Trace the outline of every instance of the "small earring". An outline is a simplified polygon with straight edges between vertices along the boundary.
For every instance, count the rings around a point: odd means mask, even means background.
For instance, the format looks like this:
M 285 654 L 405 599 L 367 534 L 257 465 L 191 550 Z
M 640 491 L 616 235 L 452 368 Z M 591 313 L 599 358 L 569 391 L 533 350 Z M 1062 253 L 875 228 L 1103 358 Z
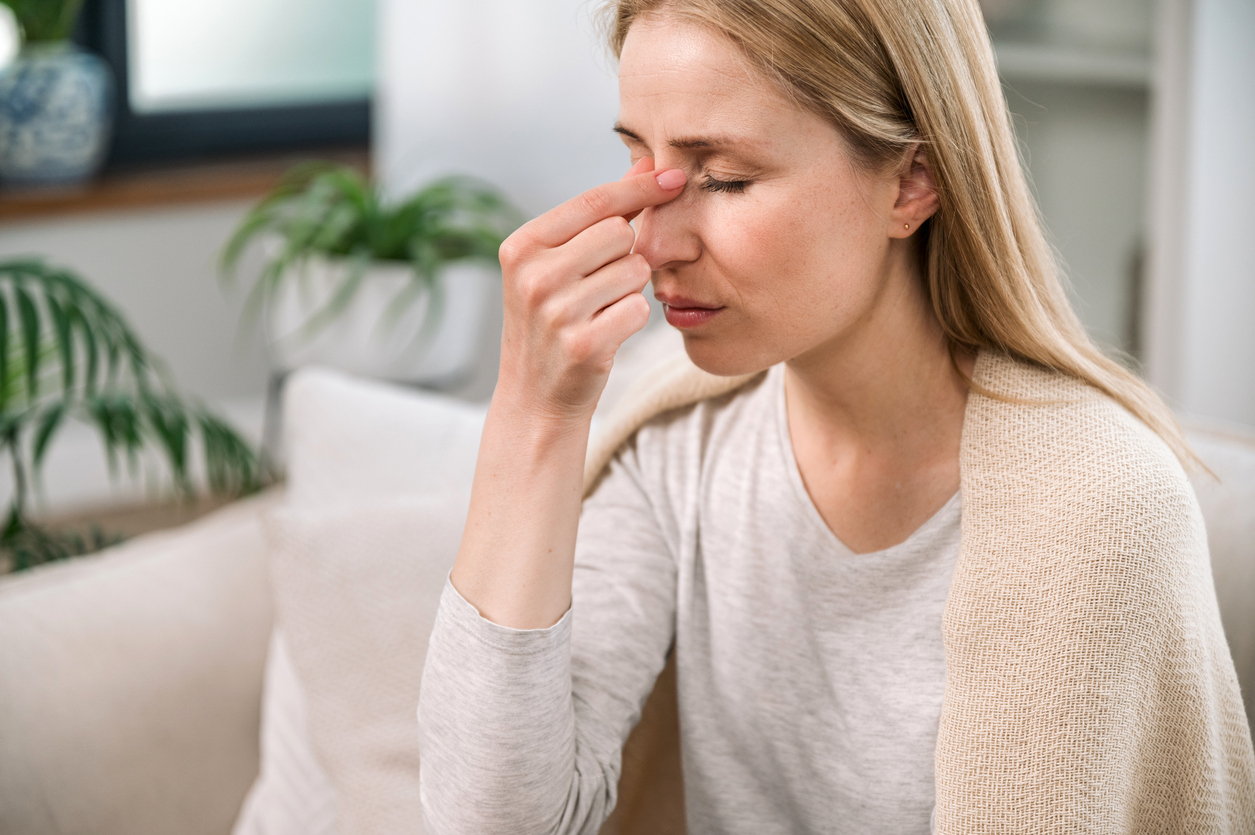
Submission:
M 904 229 L 908 230 L 909 232 L 909 224 L 905 224 L 904 222 Z

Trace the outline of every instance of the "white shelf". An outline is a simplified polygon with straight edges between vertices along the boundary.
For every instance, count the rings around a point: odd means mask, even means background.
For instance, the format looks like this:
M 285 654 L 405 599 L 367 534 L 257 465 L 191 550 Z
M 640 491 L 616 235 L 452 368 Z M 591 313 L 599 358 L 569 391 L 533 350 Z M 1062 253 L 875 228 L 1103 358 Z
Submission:
M 1145 89 L 1150 85 L 1152 73 L 1152 60 L 1145 53 L 1104 51 L 1098 49 L 1023 42 L 995 42 L 994 49 L 1000 74 L 1007 80 L 1041 82 L 1088 86 L 1116 87 Z

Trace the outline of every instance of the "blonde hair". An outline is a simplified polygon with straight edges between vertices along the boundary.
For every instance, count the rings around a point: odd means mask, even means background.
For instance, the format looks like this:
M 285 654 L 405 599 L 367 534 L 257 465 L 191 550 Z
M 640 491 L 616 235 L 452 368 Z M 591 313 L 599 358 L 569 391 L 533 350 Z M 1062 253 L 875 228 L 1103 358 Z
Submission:
M 837 126 L 863 164 L 878 169 L 901 162 L 911 146 L 918 142 L 928 156 L 941 206 L 920 231 L 928 293 L 953 350 L 992 348 L 1083 381 L 1110 396 L 1159 435 L 1185 465 L 1197 463 L 1169 409 L 1144 381 L 1104 354 L 1090 338 L 1069 303 L 1058 266 L 1025 178 L 978 0 L 618 0 L 604 7 L 607 34 L 615 55 L 619 57 L 630 26 L 641 17 L 660 13 L 705 27 L 731 40 L 764 75 L 800 104 Z

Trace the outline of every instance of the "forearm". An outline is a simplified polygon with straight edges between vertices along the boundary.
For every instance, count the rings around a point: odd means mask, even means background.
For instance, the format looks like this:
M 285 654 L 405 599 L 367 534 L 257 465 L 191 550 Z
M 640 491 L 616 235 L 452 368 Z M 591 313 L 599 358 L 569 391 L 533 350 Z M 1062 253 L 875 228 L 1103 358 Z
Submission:
M 548 835 L 595 832 L 613 805 L 617 759 L 598 764 L 589 748 L 578 746 L 572 701 L 569 650 L 570 618 L 563 619 L 547 630 L 514 631 L 484 621 L 448 586 L 431 640 L 419 704 L 420 777 L 425 829 L 434 835 L 460 833 Z
M 447 584 L 426 658 L 419 708 L 421 791 L 427 830 L 432 833 L 596 833 L 615 803 L 622 748 L 673 641 L 676 576 L 672 550 L 660 528 L 634 459 L 627 465 L 617 458 L 595 496 L 585 503 L 576 546 L 571 609 L 547 629 L 515 630 L 486 621 Z
M 590 418 L 582 415 L 558 415 L 529 405 L 526 394 L 503 385 L 498 389 L 486 419 L 477 462 L 468 517 L 460 549 L 450 577 L 455 587 L 485 618 L 500 625 L 520 629 L 546 628 L 557 622 L 570 606 L 574 552 L 582 494 L 582 476 Z
M 678 170 L 654 172 L 653 159 L 643 158 L 617 183 L 603 184 L 518 228 L 501 247 L 504 313 L 501 374 L 484 429 L 463 542 L 451 576 L 455 588 L 487 619 L 501 625 L 524 629 L 549 627 L 569 608 L 574 547 L 582 490 L 582 472 L 591 416 L 620 344 L 648 322 L 649 304 L 640 293 L 650 279 L 652 269 L 644 257 L 632 251 L 636 237 L 629 220 L 645 208 L 667 202 L 682 193 L 686 177 Z

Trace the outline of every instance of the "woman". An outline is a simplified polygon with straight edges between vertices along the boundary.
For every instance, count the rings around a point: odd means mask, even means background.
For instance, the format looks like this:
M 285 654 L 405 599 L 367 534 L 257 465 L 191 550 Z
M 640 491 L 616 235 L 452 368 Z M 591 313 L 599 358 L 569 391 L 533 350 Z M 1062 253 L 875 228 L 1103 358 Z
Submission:
M 620 0 L 613 9 L 612 43 L 620 58 L 620 133 L 635 162 L 623 181 L 596 188 L 522 227 L 502 248 L 506 309 L 500 379 L 485 426 L 467 526 L 433 634 L 419 707 L 423 801 L 428 832 L 596 832 L 615 804 L 622 746 L 674 646 L 688 831 L 696 833 L 889 832 L 1239 832 L 1255 826 L 1251 744 L 1211 585 L 1203 523 L 1181 465 L 1191 457 L 1168 411 L 1145 386 L 1095 349 L 1070 310 L 1020 169 L 985 30 L 975 0 Z M 581 501 L 589 422 L 618 345 L 647 321 L 642 289 L 650 280 L 694 367 L 671 367 L 619 417 L 606 449 L 590 455 L 587 498 Z

